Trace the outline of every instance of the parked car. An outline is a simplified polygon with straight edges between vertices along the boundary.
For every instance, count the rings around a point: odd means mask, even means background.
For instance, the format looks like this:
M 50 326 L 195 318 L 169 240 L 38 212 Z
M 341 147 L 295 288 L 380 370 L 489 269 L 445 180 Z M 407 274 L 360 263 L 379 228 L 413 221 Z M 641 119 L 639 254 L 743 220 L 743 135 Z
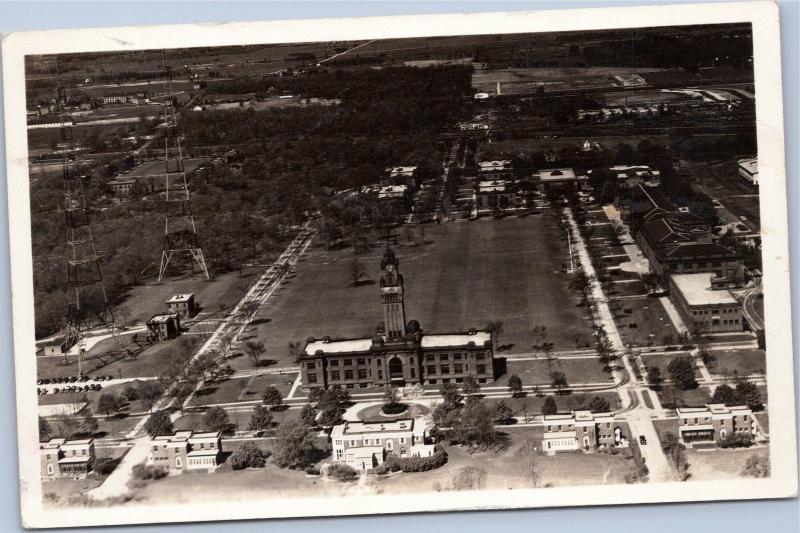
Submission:
M 54 394 L 58 394 L 60 392 L 59 388 L 54 388 L 53 391 Z
M 639 437 L 639 441 L 641 445 L 646 445 L 647 443 L 646 437 L 644 435 L 640 435 Z

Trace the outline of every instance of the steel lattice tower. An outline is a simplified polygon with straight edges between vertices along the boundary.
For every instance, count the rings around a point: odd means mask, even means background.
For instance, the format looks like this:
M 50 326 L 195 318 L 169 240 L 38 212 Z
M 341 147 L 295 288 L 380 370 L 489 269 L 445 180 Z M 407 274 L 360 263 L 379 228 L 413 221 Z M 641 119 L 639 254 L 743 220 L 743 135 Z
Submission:
M 172 88 L 172 72 L 166 61 L 166 50 L 164 56 L 164 69 L 166 88 L 164 99 L 164 122 L 162 126 L 164 137 L 165 187 L 165 231 L 158 282 L 161 282 L 175 253 L 188 254 L 198 266 L 207 279 L 210 277 L 199 241 L 192 212 L 191 199 L 186 179 L 179 135 L 177 131 L 177 119 L 175 111 L 176 102 Z
M 113 309 L 108 302 L 91 227 L 84 186 L 87 176 L 80 174 L 80 163 L 70 160 L 69 153 L 74 146 L 73 123 L 70 116 L 66 111 L 66 90 L 60 83 L 60 76 L 56 76 L 58 80 L 57 95 L 57 107 L 59 114 L 60 137 L 63 144 L 63 157 L 62 174 L 64 186 L 64 205 L 66 231 L 65 258 L 67 274 L 67 314 L 66 337 L 62 348 L 65 358 L 70 350 L 77 345 L 78 349 L 78 375 L 82 374 L 82 349 L 81 342 L 86 331 L 100 327 L 111 327 L 111 334 L 115 333 Z

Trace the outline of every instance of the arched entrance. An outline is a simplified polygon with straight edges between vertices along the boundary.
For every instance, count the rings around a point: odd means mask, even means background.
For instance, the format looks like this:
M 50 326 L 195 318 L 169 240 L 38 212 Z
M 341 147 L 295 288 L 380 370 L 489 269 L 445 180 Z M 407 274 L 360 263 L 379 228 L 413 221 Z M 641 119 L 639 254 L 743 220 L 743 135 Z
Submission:
M 391 381 L 401 381 L 404 379 L 403 368 L 403 362 L 399 357 L 395 356 L 390 360 L 388 365 L 389 373 L 389 377 Z

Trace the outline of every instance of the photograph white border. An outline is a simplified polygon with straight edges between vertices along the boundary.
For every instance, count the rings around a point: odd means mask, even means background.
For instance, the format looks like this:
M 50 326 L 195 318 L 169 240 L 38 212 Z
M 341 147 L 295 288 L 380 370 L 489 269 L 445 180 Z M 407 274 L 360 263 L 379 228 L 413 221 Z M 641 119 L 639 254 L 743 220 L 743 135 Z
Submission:
M 784 153 L 779 26 L 777 5 L 767 1 L 521 12 L 433 15 L 105 28 L 22 32 L 5 35 L 2 44 L 4 85 L 8 201 L 22 518 L 25 527 L 54 527 L 263 518 L 327 516 L 483 509 L 496 509 L 792 497 L 797 494 L 797 473 L 789 269 L 787 204 Z M 436 492 L 414 494 L 307 498 L 275 498 L 227 503 L 195 501 L 179 505 L 139 505 L 48 510 L 42 508 L 36 408 L 38 404 L 32 385 L 36 379 L 31 236 L 27 152 L 24 55 L 326 41 L 548 32 L 729 23 L 752 22 L 759 163 L 765 312 L 772 477 L 764 479 L 613 485 L 602 491 L 597 486 L 563 487 L 506 491 Z

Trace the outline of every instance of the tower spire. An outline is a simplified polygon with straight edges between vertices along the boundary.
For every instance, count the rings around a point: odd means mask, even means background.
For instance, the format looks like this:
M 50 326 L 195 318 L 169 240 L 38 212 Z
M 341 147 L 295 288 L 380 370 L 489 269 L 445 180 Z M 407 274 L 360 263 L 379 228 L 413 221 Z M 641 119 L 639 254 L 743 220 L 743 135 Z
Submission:
M 399 339 L 405 336 L 406 331 L 405 327 L 404 288 L 403 276 L 399 273 L 399 261 L 391 248 L 388 245 L 381 261 L 382 274 L 380 284 L 383 302 L 385 332 L 387 339 L 392 340 Z

